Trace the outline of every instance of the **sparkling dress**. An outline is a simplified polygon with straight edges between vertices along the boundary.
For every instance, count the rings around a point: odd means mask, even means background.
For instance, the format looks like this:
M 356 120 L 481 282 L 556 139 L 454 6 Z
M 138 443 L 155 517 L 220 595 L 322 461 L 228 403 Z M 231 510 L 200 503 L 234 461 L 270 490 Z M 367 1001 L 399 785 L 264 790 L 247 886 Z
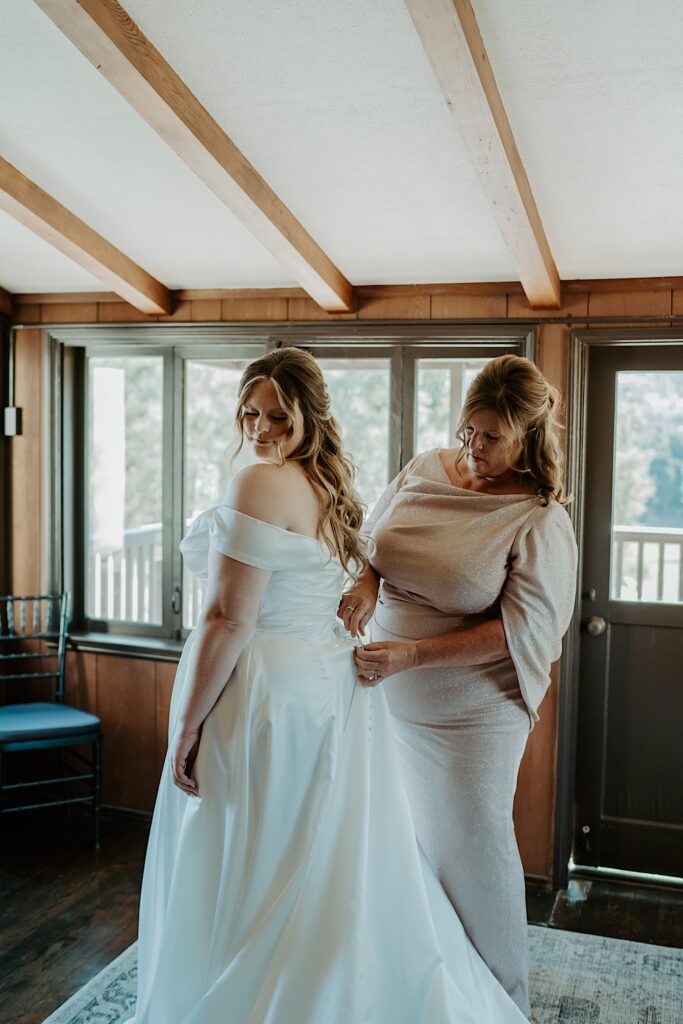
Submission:
M 551 663 L 558 658 L 573 609 L 576 573 L 576 546 L 569 515 L 556 501 L 544 507 L 535 495 L 488 495 L 452 485 L 435 448 L 415 457 L 388 487 L 376 505 L 368 525 L 372 541 L 371 563 L 382 578 L 372 629 L 372 640 L 412 640 L 457 631 L 492 617 L 501 616 L 510 655 L 492 663 L 454 668 L 422 668 L 393 675 L 383 684 L 394 719 L 399 754 L 419 842 L 479 952 L 520 1008 L 529 1014 L 527 944 L 524 876 L 511 817 L 519 764 L 540 703 L 547 688 Z
M 391 718 L 382 689 L 364 689 L 357 683 L 351 642 L 335 633 L 335 612 L 345 574 L 320 541 L 276 528 L 223 505 L 199 516 L 181 547 L 188 567 L 206 582 L 209 546 L 237 561 L 270 574 L 254 628 L 223 691 L 205 721 L 194 769 L 200 796 L 190 798 L 173 785 L 168 765 L 162 774 L 146 859 L 140 912 L 138 1001 L 134 1024 L 485 1024 L 519 1024 L 525 1019 L 476 952 L 417 843 L 396 754 Z M 178 665 L 168 729 L 172 736 L 195 635 L 191 633 Z

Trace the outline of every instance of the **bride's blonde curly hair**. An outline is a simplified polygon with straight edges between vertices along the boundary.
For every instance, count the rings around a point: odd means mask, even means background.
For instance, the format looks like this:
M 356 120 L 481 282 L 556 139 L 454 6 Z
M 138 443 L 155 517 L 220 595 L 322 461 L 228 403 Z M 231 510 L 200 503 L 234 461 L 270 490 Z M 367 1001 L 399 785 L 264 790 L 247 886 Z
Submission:
M 458 461 L 465 456 L 465 429 L 474 413 L 483 410 L 491 411 L 497 416 L 501 433 L 510 448 L 517 442 L 523 445 L 522 454 L 516 464 L 509 464 L 511 469 L 531 479 L 544 506 L 554 499 L 565 506 L 570 499 L 565 496 L 563 482 L 564 457 L 560 438 L 561 426 L 558 422 L 560 407 L 560 393 L 541 373 L 537 366 L 529 360 L 512 354 L 508 354 L 495 358 L 487 363 L 474 379 L 468 390 L 457 427 L 457 435 L 463 446 Z
M 243 372 L 239 387 L 236 420 L 240 440 L 237 452 L 241 449 L 244 439 L 244 405 L 256 383 L 268 379 L 275 388 L 280 406 L 290 418 L 290 425 L 279 447 L 281 461 L 284 461 L 283 444 L 292 436 L 295 412 L 297 405 L 303 416 L 304 436 L 300 446 L 286 458 L 302 465 L 319 499 L 318 536 L 326 541 L 332 557 L 338 556 L 347 573 L 355 578 L 367 564 L 365 548 L 359 532 L 363 522 L 364 508 L 354 488 L 355 467 L 342 448 L 340 428 L 330 409 L 330 399 L 324 378 L 317 362 L 308 352 L 294 347 L 282 347 L 252 361 Z

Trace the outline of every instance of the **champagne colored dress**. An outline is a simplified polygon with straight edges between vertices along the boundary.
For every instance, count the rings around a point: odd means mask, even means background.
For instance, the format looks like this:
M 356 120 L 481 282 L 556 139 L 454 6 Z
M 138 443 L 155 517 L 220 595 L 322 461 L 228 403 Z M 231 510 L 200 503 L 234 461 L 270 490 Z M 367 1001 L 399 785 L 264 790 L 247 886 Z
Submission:
M 451 668 L 421 668 L 392 675 L 384 685 L 393 716 L 401 763 L 418 839 L 477 950 L 524 1013 L 529 1015 L 527 939 L 524 879 L 512 819 L 512 807 L 520 760 L 548 684 L 550 665 L 559 655 L 574 603 L 577 555 L 571 522 L 564 508 L 554 501 L 546 507 L 534 495 L 487 495 L 452 485 L 435 448 L 415 457 L 385 490 L 369 519 L 372 565 L 382 578 L 371 634 L 373 640 L 415 640 L 467 628 L 488 618 L 501 616 L 510 655 L 490 664 Z

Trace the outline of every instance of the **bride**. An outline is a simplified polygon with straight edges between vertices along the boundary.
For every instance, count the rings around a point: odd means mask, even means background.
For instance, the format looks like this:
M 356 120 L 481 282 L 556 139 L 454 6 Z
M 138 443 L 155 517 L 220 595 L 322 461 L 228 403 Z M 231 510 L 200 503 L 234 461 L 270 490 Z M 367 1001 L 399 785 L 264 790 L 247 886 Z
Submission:
M 221 505 L 198 516 L 181 546 L 187 566 L 207 587 L 199 624 L 187 640 L 177 671 L 170 714 L 168 762 L 160 783 L 147 854 L 141 900 L 136 1024 L 485 1024 L 519 1024 L 526 1019 L 480 959 L 418 846 L 396 758 L 389 711 L 381 688 L 365 688 L 357 682 L 352 642 L 334 633 L 335 613 L 345 576 L 363 568 L 362 510 L 319 366 L 308 353 L 285 347 L 249 364 L 241 381 L 236 420 L 242 438 L 258 461 L 236 474 Z

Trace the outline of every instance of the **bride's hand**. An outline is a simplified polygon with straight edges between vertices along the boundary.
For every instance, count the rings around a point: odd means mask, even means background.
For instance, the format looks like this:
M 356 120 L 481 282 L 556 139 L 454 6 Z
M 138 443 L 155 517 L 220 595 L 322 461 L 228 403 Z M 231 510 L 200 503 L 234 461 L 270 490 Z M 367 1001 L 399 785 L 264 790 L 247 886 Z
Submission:
M 363 685 L 376 686 L 384 679 L 396 673 L 415 667 L 418 663 L 418 653 L 417 642 L 399 642 L 383 641 L 368 644 L 363 647 L 355 647 L 354 658 L 359 672 L 358 679 Z
M 198 796 L 198 785 L 191 775 L 199 747 L 201 730 L 186 730 L 179 728 L 173 737 L 169 747 L 168 758 L 173 778 L 174 784 L 188 795 Z
M 364 633 L 366 626 L 373 614 L 377 600 L 379 581 L 374 573 L 370 578 L 362 577 L 351 587 L 342 594 L 336 615 L 342 620 L 345 628 L 353 637 Z

